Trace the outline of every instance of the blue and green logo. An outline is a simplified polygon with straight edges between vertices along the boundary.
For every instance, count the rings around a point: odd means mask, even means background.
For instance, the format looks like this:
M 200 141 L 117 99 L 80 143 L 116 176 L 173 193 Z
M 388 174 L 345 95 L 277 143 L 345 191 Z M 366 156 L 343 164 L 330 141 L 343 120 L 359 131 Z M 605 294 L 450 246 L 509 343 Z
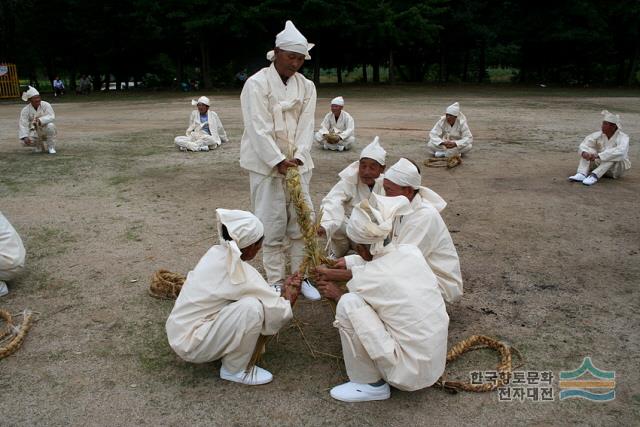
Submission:
M 603 371 L 595 367 L 592 362 L 590 357 L 585 357 L 580 367 L 572 371 L 561 371 L 559 381 L 560 394 L 559 396 L 560 400 L 572 398 L 580 398 L 593 401 L 606 402 L 615 399 L 615 387 L 616 383 L 615 376 L 615 371 Z

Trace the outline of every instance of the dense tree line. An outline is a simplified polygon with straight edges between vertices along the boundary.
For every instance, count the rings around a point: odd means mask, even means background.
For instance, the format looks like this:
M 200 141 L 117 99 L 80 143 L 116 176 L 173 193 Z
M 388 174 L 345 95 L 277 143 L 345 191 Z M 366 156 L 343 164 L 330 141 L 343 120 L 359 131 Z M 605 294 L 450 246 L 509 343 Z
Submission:
M 316 47 L 312 51 L 312 59 L 304 68 L 318 81 L 321 68 L 336 68 L 339 81 L 345 70 L 362 69 L 361 81 L 379 83 L 381 67 L 388 70 L 388 81 L 486 81 L 488 67 L 508 67 L 517 70 L 512 79 L 521 82 L 556 82 L 566 84 L 637 84 L 638 61 L 640 57 L 640 1 L 570 0 L 561 1 L 541 0 L 421 0 L 354 0 L 347 2 L 330 2 L 323 0 L 238 0 L 233 2 L 213 0 L 56 0 L 1 0 L 0 5 L 0 61 L 16 63 L 23 79 L 45 74 L 50 80 L 57 74 L 73 82 L 81 74 L 91 75 L 96 89 L 113 75 L 117 82 L 155 78 L 155 84 L 163 86 L 197 77 L 205 87 L 233 83 L 235 73 L 246 68 L 249 74 L 265 64 L 264 53 L 272 47 L 275 34 L 282 29 L 285 19 L 290 18 Z

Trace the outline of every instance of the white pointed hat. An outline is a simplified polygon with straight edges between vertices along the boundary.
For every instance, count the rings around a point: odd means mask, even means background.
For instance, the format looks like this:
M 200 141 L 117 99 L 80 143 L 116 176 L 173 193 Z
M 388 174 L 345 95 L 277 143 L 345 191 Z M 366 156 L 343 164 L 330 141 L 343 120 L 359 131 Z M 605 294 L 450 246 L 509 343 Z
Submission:
M 308 43 L 306 38 L 295 26 L 292 21 L 288 20 L 287 19 L 284 30 L 277 34 L 274 46 L 283 50 L 298 53 L 304 55 L 306 60 L 312 59 L 308 52 L 314 47 L 314 43 Z M 273 49 L 267 53 L 267 59 L 273 62 L 275 55 Z
M 28 86 L 28 90 L 22 93 L 22 100 L 26 102 L 27 101 L 32 97 L 35 96 L 39 95 L 39 93 L 34 87 L 30 86 Z

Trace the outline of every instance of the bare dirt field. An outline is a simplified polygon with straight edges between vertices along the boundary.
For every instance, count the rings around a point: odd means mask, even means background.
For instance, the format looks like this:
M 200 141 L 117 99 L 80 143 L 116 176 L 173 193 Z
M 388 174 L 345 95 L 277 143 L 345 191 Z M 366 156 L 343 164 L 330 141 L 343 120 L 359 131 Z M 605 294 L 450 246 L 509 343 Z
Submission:
M 0 209 L 21 234 L 28 252 L 26 271 L 0 300 L 0 307 L 14 312 L 30 307 L 39 318 L 19 352 L 0 361 L 0 425 L 473 425 L 636 425 L 640 415 L 639 369 L 640 195 L 640 93 L 619 91 L 486 88 L 428 88 L 403 86 L 372 88 L 320 87 L 316 117 L 318 125 L 332 97 L 343 94 L 356 123 L 357 148 L 344 154 L 313 149 L 315 168 L 311 188 L 315 207 L 336 181 L 338 172 L 358 157 L 360 149 L 377 134 L 389 153 L 388 165 L 402 156 L 424 161 L 426 134 L 448 104 L 459 100 L 475 136 L 474 151 L 454 170 L 423 168 L 423 181 L 450 203 L 443 213 L 459 253 L 465 285 L 463 301 L 450 306 L 449 345 L 473 334 L 487 334 L 514 345 L 527 359 L 522 371 L 554 371 L 554 402 L 498 402 L 498 394 L 449 393 L 433 388 L 410 393 L 393 390 L 391 399 L 377 403 L 345 404 L 332 400 L 327 390 L 346 379 L 342 362 L 328 355 L 340 354 L 340 342 L 328 303 L 301 300 L 294 310 L 307 341 L 318 353 L 311 354 L 296 325 L 285 329 L 269 347 L 262 365 L 276 375 L 272 384 L 252 388 L 223 381 L 218 378 L 219 363 L 196 365 L 181 362 L 168 346 L 163 326 L 173 304 L 147 296 L 150 275 L 160 267 L 186 274 L 216 240 L 215 207 L 250 209 L 248 175 L 238 167 L 242 123 L 237 91 L 210 95 L 232 141 L 209 153 L 183 153 L 175 149 L 172 138 L 185 132 L 191 98 L 179 94 L 73 98 L 54 103 L 59 131 L 58 155 L 37 155 L 19 145 L 16 134 L 20 102 L 0 103 Z M 604 179 L 591 188 L 566 181 L 578 164 L 577 146 L 585 136 L 599 128 L 602 108 L 620 113 L 631 142 L 632 169 L 619 181 Z M 607 403 L 559 398 L 558 373 L 577 369 L 587 355 L 598 369 L 616 372 L 616 399 Z M 467 379 L 470 371 L 495 369 L 495 354 L 480 350 L 451 365 L 453 375 Z

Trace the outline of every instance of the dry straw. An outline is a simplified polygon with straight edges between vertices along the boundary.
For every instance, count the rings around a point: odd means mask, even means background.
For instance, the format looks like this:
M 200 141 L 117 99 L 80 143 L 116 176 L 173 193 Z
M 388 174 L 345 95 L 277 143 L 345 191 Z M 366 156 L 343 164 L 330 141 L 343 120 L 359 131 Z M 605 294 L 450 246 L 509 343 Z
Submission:
M 18 327 L 13 323 L 13 319 L 11 315 L 8 311 L 0 309 L 0 318 L 4 320 L 5 324 L 5 328 L 0 333 L 0 359 L 4 358 L 12 354 L 20 348 L 26 336 L 32 325 L 33 317 L 33 313 L 29 310 L 25 310 L 21 313 L 22 319 L 22 324 Z
M 428 159 L 423 162 L 425 166 L 430 167 L 445 167 L 450 169 L 462 164 L 462 159 L 460 154 L 456 154 L 452 156 L 445 158 L 432 158 Z
M 176 299 L 180 292 L 186 278 L 178 273 L 174 273 L 167 270 L 162 269 L 155 272 L 152 278 L 149 290 L 149 294 L 155 298 L 164 299 Z

